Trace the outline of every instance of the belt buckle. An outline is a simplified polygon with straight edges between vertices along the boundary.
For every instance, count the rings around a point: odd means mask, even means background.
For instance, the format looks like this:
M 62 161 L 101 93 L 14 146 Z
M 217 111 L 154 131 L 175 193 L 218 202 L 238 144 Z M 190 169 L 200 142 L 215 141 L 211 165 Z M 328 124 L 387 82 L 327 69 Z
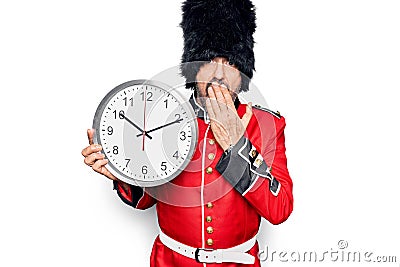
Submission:
M 214 255 L 210 255 L 205 257 L 206 258 L 205 261 L 200 261 L 199 256 L 199 255 L 201 251 L 205 251 L 207 253 L 218 252 L 218 250 L 211 249 L 207 248 L 197 248 L 195 252 L 195 260 L 199 263 L 219 263 L 219 260 L 221 259 L 217 259 L 215 253 Z

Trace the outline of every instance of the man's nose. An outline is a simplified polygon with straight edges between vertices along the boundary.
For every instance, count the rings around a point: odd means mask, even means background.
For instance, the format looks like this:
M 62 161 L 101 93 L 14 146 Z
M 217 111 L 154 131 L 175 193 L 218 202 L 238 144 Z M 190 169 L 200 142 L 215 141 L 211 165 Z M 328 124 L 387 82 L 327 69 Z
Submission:
M 223 79 L 224 77 L 224 65 L 220 63 L 215 64 L 216 66 L 214 74 L 214 77 L 219 80 Z

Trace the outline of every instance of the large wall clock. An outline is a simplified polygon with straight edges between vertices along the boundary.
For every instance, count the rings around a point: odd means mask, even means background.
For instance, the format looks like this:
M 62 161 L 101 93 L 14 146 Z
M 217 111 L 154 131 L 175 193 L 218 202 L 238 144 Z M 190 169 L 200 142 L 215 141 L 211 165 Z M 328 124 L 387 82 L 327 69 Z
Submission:
M 93 122 L 93 127 L 95 131 L 95 142 L 102 145 L 104 154 L 109 161 L 107 167 L 111 173 L 121 180 L 130 184 L 148 187 L 160 185 L 174 179 L 187 165 L 193 156 L 197 142 L 198 134 L 196 117 L 190 103 L 177 90 L 157 81 L 151 80 L 135 80 L 121 84 L 108 93 L 98 106 Z

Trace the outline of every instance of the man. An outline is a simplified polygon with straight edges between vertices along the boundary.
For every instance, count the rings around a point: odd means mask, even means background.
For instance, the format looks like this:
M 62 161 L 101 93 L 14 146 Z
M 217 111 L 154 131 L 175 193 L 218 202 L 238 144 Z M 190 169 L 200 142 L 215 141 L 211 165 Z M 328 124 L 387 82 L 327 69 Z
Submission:
M 184 35 L 184 50 L 181 70 L 186 79 L 186 87 L 194 90 L 190 100 L 196 113 L 199 132 L 198 145 L 191 162 L 184 171 L 168 184 L 152 188 L 142 188 L 124 183 L 112 175 L 106 168 L 107 161 L 101 153 L 101 147 L 93 143 L 93 130 L 88 130 L 89 146 L 82 151 L 87 165 L 114 181 L 114 188 L 125 203 L 137 209 L 146 209 L 156 204 L 157 214 L 161 232 L 154 243 L 150 261 L 152 266 L 240 266 L 261 266 L 257 256 L 259 249 L 255 239 L 262 217 L 274 224 L 278 224 L 286 220 L 292 211 L 293 207 L 292 182 L 287 169 L 284 136 L 285 120 L 279 114 L 266 109 L 240 103 L 236 94 L 248 90 L 249 81 L 254 71 L 253 34 L 255 30 L 255 10 L 250 0 L 187 0 L 183 5 L 183 18 L 181 24 Z

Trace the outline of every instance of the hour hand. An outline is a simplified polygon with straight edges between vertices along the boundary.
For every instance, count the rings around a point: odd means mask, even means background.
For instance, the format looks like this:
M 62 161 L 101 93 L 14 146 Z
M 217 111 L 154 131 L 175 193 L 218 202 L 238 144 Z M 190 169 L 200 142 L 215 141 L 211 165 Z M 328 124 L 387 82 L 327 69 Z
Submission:
M 125 116 L 124 115 L 124 119 L 138 130 L 142 133 L 141 134 L 137 136 L 143 135 L 143 133 L 150 139 L 151 139 L 153 138 L 149 135 L 143 130 L 128 118 Z

